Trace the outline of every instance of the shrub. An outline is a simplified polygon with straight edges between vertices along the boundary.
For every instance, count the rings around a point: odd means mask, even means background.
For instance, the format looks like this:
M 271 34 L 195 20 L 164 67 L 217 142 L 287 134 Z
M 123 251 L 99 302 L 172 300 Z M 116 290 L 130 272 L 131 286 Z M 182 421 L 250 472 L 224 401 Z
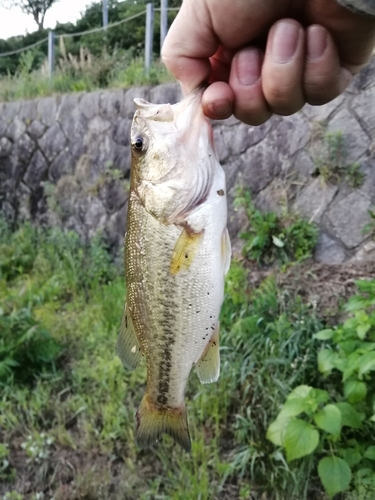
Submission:
M 313 224 L 301 218 L 296 214 L 286 214 L 280 216 L 273 212 L 263 213 L 256 209 L 251 199 L 250 193 L 245 190 L 239 190 L 235 202 L 237 206 L 241 206 L 245 208 L 247 217 L 249 222 L 249 229 L 240 235 L 245 241 L 243 252 L 246 257 L 261 264 L 284 263 L 294 261 L 301 261 L 311 256 L 317 242 L 318 232 L 317 227 Z
M 24 308 L 19 310 L 13 309 L 10 304 L 5 304 L 6 310 L 0 308 L 0 382 L 4 384 L 9 382 L 13 379 L 25 383 L 29 383 L 33 381 L 35 375 L 39 375 L 46 370 L 53 370 L 55 361 L 61 349 L 57 343 L 50 335 L 34 318 L 29 308 Z
M 340 492 L 347 490 L 350 485 L 362 484 L 362 499 L 373 497 L 375 493 L 375 448 L 374 443 L 375 401 L 375 280 L 356 282 L 360 293 L 349 300 L 344 309 L 352 316 L 335 328 L 322 330 L 314 336 L 325 343 L 319 352 L 317 358 L 318 370 L 322 374 L 324 389 L 317 389 L 310 385 L 300 385 L 290 392 L 276 419 L 270 426 L 267 433 L 268 439 L 285 450 L 288 462 L 313 453 L 319 457 L 318 471 L 322 484 L 330 497 Z

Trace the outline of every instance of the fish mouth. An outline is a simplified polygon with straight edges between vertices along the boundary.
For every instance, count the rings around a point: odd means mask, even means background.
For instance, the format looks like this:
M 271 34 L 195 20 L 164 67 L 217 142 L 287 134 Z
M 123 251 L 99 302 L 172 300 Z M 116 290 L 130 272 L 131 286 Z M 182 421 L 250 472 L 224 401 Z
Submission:
M 203 109 L 200 114 L 202 95 L 207 86 L 208 85 L 201 85 L 196 88 L 179 102 L 175 104 L 153 104 L 143 99 L 137 98 L 134 99 L 137 109 L 135 116 L 135 121 L 138 118 L 144 119 L 147 123 L 151 122 L 174 123 L 177 130 L 190 126 L 197 115 L 203 115 Z

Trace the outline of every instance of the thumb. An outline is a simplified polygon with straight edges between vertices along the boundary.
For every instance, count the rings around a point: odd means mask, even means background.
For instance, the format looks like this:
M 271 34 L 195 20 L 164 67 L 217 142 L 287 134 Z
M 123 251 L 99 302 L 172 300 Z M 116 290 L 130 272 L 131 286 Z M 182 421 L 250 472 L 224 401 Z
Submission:
M 219 45 L 219 41 L 215 35 L 212 28 L 209 13 L 204 0 L 196 2 L 190 2 L 185 0 L 182 5 L 180 10 L 169 30 L 162 49 L 162 59 L 167 68 L 175 77 L 181 83 L 183 91 L 186 94 L 190 92 L 203 82 L 209 79 L 211 68 L 209 58 L 214 55 Z

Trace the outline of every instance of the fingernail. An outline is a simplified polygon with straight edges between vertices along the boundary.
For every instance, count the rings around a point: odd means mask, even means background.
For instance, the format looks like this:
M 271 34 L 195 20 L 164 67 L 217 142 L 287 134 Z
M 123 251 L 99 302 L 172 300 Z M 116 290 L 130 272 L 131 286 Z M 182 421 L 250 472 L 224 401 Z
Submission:
M 320 26 L 313 26 L 308 29 L 307 38 L 307 54 L 308 58 L 312 60 L 319 59 L 324 53 L 326 49 L 327 45 L 327 34 L 325 29 Z
M 279 22 L 276 26 L 272 42 L 271 52 L 274 62 L 279 63 L 286 63 L 292 58 L 296 51 L 299 39 L 300 32 L 300 28 L 294 24 L 290 22 Z
M 237 58 L 237 63 L 236 67 L 237 77 L 240 83 L 247 86 L 252 85 L 258 81 L 261 74 L 262 56 L 259 50 L 255 49 L 245 49 L 238 53 Z
M 222 116 L 225 116 L 229 114 L 231 110 L 231 104 L 226 100 L 218 100 L 213 103 L 212 103 L 208 106 L 210 113 L 218 118 Z

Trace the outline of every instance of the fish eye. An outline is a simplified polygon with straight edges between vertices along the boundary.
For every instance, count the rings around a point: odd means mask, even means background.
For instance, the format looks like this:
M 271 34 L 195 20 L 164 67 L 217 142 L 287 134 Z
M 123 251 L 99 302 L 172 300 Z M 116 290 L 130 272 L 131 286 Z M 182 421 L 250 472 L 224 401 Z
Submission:
M 134 149 L 138 152 L 144 151 L 145 147 L 145 141 L 143 137 L 139 136 L 137 136 L 133 144 Z

